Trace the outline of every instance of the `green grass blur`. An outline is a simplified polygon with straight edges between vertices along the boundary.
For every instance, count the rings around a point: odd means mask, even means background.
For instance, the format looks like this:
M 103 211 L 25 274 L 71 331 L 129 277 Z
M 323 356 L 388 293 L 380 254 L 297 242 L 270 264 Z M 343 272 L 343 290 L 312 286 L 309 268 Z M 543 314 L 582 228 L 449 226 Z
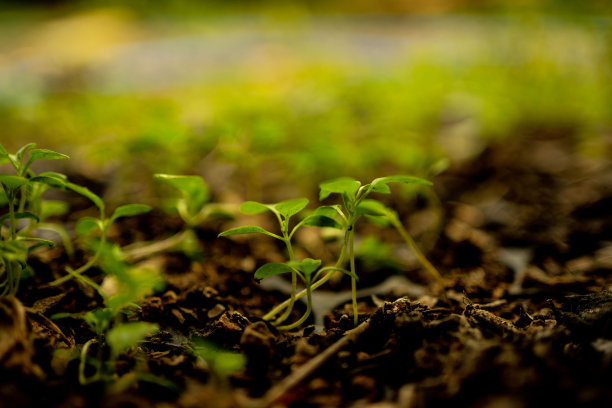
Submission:
M 474 157 L 488 145 L 521 137 L 568 136 L 575 144 L 577 153 L 604 159 L 611 153 L 605 148 L 612 123 L 612 87 L 611 18 L 602 2 L 542 2 L 520 9 L 504 1 L 471 2 L 442 1 L 426 2 L 350 2 L 207 2 L 205 8 L 183 0 L 157 7 L 149 2 L 135 2 L 128 8 L 121 2 L 58 3 L 54 8 L 18 6 L 18 2 L 6 2 L 0 15 L 0 102 L 1 144 L 12 150 L 29 141 L 71 155 L 70 168 L 63 170 L 108 182 L 111 201 L 146 200 L 153 172 L 202 174 L 217 196 L 237 194 L 242 198 L 274 201 L 312 192 L 319 181 L 344 175 L 366 180 L 385 174 L 406 172 L 428 177 L 443 159 L 457 164 Z

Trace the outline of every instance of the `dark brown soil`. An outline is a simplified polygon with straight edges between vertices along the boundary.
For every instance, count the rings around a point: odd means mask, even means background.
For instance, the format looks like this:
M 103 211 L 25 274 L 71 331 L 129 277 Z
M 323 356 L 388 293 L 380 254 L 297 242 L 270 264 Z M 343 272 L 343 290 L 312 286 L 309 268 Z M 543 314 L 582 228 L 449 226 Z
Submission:
M 153 259 L 166 270 L 167 285 L 162 291 L 144 300 L 138 319 L 158 323 L 162 329 L 136 350 L 121 357 L 117 374 L 127 374 L 135 367 L 173 383 L 175 388 L 141 380 L 119 393 L 100 384 L 78 385 L 76 353 L 93 334 L 79 318 L 48 320 L 54 313 L 81 313 L 101 306 L 101 299 L 89 288 L 73 281 L 58 289 L 44 284 L 61 275 L 62 265 L 69 262 L 61 249 L 48 251 L 33 262 L 36 278 L 25 281 L 18 298 L 0 298 L 0 407 L 182 407 L 286 406 L 297 407 L 475 407 L 612 406 L 612 211 L 612 170 L 609 161 L 579 158 L 571 139 L 554 135 L 491 147 L 471 162 L 456 166 L 434 180 L 441 209 L 431 197 L 395 207 L 424 247 L 434 243 L 428 255 L 444 276 L 444 297 L 409 255 L 401 259 L 400 275 L 385 286 L 387 277 L 374 267 L 363 271 L 359 321 L 367 322 L 362 333 L 331 356 L 305 378 L 271 398 L 268 391 L 345 336 L 353 327 L 351 310 L 344 297 L 320 291 L 318 315 L 299 331 L 279 332 L 260 318 L 287 296 L 280 291 L 266 289 L 252 279 L 254 269 L 267 261 L 283 259 L 280 248 L 268 240 L 216 239 L 219 225 L 207 225 L 197 232 L 204 251 L 198 260 L 174 252 Z M 190 351 L 189 340 L 200 335 L 228 350 L 242 351 L 248 359 L 245 369 L 227 378 L 220 377 Z M 124 243 L 162 238 L 181 227 L 177 220 L 156 212 L 121 223 L 113 238 Z M 361 226 L 358 234 L 376 233 L 393 243 L 402 244 L 394 233 Z M 306 256 L 317 251 L 304 242 L 302 251 Z M 435 217 L 443 212 L 444 216 L 437 231 Z M 302 314 L 302 304 L 294 312 L 294 320 Z M 323 304 L 335 305 L 325 312 Z M 322 320 L 324 327 L 312 325 Z

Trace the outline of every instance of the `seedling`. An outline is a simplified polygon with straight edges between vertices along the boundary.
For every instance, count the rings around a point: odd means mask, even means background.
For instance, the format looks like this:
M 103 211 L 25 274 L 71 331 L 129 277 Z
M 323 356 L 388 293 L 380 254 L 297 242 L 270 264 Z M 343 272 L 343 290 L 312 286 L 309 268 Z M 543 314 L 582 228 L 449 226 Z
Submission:
M 106 274 L 106 279 L 111 279 L 114 283 L 112 292 L 105 290 L 95 283 L 84 277 L 80 278 L 96 289 L 103 299 L 105 306 L 86 313 L 83 318 L 96 335 L 84 344 L 80 354 L 79 375 L 79 383 L 84 384 L 99 381 L 109 382 L 117 380 L 116 361 L 121 353 L 137 345 L 144 337 L 157 331 L 158 325 L 144 322 L 124 322 L 125 317 L 130 315 L 133 309 L 139 306 L 135 303 L 161 286 L 163 282 L 155 270 L 135 268 L 123 261 L 123 256 L 119 247 L 100 242 L 96 252 L 100 257 L 100 265 Z M 89 357 L 90 349 L 94 344 L 98 344 L 96 358 Z M 86 376 L 87 363 L 94 368 L 94 374 Z M 135 380 L 140 379 L 140 374 L 131 377 Z M 68 317 L 65 315 L 57 315 L 53 318 Z M 150 382 L 153 378 L 144 378 Z
M 208 187 L 202 178 L 198 176 L 184 175 L 154 174 L 155 179 L 160 180 L 172 186 L 181 193 L 180 197 L 173 201 L 172 205 L 185 224 L 185 228 L 168 238 L 151 244 L 135 246 L 126 249 L 125 253 L 127 258 L 131 260 L 137 260 L 177 247 L 182 248 L 188 255 L 196 252 L 197 239 L 193 229 L 214 216 L 231 217 L 231 213 L 223 205 L 210 203 L 210 193 Z
M 19 149 L 16 154 L 9 154 L 4 147 L 0 144 L 0 163 L 10 163 L 13 168 L 15 174 L 0 174 L 0 202 L 8 206 L 8 213 L 0 217 L 0 276 L 2 280 L 0 284 L 1 296 L 17 293 L 22 273 L 30 268 L 27 263 L 28 254 L 35 249 L 42 246 L 55 246 L 52 241 L 29 236 L 33 226 L 39 223 L 43 205 L 41 195 L 48 187 L 64 188 L 66 180 L 65 176 L 52 172 L 43 173 L 36 175 L 30 168 L 33 162 L 42 159 L 50 160 L 68 158 L 68 156 L 45 149 L 36 149 L 34 143 L 30 143 Z M 18 231 L 18 221 L 22 219 L 26 219 L 30 222 L 29 226 Z M 8 231 L 4 232 L 4 225 L 8 220 Z
M 280 227 L 280 235 L 268 231 L 258 226 L 246 226 L 234 228 L 220 233 L 218 237 L 240 234 L 261 233 L 282 241 L 286 248 L 289 259 L 288 264 L 275 263 L 263 265 L 256 273 L 256 278 L 269 276 L 287 272 L 291 274 L 291 293 L 289 302 L 283 314 L 275 320 L 273 324 L 278 325 L 287 319 L 291 313 L 296 299 L 298 273 L 300 272 L 296 265 L 303 265 L 296 262 L 291 239 L 298 229 L 303 226 L 318 226 L 341 227 L 336 221 L 324 214 L 317 213 L 305 218 L 290 229 L 290 221 L 292 217 L 300 212 L 307 206 L 308 201 L 305 197 L 272 204 L 264 204 L 253 201 L 247 201 L 241 205 L 240 211 L 246 214 L 257 214 L 269 211 L 275 215 Z M 302 270 L 300 276 L 304 282 L 308 281 L 307 288 L 311 287 L 310 274 L 315 271 L 308 271 L 308 279 Z M 307 304 L 308 309 L 302 322 L 310 312 L 310 299 Z M 281 328 L 294 327 L 290 326 L 281 326 Z
M 93 256 L 84 264 L 75 270 L 70 267 L 66 267 L 67 275 L 50 283 L 55 286 L 62 284 L 74 277 L 83 281 L 91 285 L 91 281 L 83 277 L 83 274 L 98 262 L 102 249 L 106 243 L 108 229 L 114 221 L 122 217 L 133 216 L 145 213 L 151 210 L 151 206 L 140 204 L 130 204 L 117 207 L 109 219 L 105 214 L 105 205 L 102 199 L 97 195 L 86 188 L 66 181 L 65 186 L 70 189 L 88 198 L 94 203 L 98 210 L 100 218 L 84 217 L 77 222 L 76 229 L 77 234 L 86 239 L 90 247 L 95 247 Z M 98 232 L 100 236 L 98 245 L 92 245 L 93 241 L 89 238 L 94 232 Z
M 354 236 L 354 227 L 357 220 L 363 216 L 386 219 L 397 229 L 409 246 L 415 253 L 418 259 L 439 283 L 440 276 L 436 269 L 431 265 L 419 250 L 399 220 L 396 213 L 377 200 L 365 198 L 372 193 L 390 194 L 389 183 L 408 183 L 429 186 L 433 185 L 428 181 L 417 177 L 398 175 L 374 179 L 371 183 L 362 186 L 359 181 L 349 178 L 341 178 L 328 181 L 320 184 L 320 200 L 324 200 L 332 194 L 337 194 L 342 198 L 341 205 L 323 206 L 318 208 L 314 213 L 337 221 L 333 217 L 339 218 L 339 223 L 344 232 L 344 241 L 336 268 L 341 268 L 348 252 L 349 264 L 348 274 L 351 278 L 352 303 L 354 316 L 354 324 L 357 325 L 358 321 L 356 290 L 357 275 L 355 269 Z M 291 302 L 285 301 L 264 316 L 264 320 L 269 320 L 286 308 L 290 308 Z M 312 285 L 311 290 L 314 290 L 329 280 L 333 275 L 334 271 L 329 271 Z M 307 295 L 307 289 L 295 295 L 295 300 Z

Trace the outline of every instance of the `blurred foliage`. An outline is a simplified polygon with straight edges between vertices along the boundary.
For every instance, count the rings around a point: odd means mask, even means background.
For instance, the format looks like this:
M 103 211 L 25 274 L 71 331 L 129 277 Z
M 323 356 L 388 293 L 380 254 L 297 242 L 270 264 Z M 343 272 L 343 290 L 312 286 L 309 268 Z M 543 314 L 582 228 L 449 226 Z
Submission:
M 612 73 L 611 32 L 604 2 L 533 2 L 519 7 L 508 1 L 435 1 L 431 2 L 371 1 L 233 1 L 197 5 L 187 1 L 163 2 L 133 1 L 127 9 L 123 2 L 61 2 L 46 11 L 13 7 L 11 13 L 0 13 L 0 56 L 0 117 L 3 127 L 2 143 L 9 149 L 28 139 L 71 154 L 74 171 L 107 182 L 118 200 L 147 199 L 153 172 L 203 175 L 216 195 L 232 191 L 257 200 L 263 189 L 275 201 L 292 195 L 312 193 L 317 182 L 342 175 L 368 179 L 382 174 L 408 172 L 426 177 L 439 158 L 449 157 L 456 162 L 475 156 L 489 143 L 537 133 L 562 133 L 573 137 L 579 149 L 606 156 L 607 150 L 580 146 L 600 146 L 612 123 L 610 78 Z M 388 17 L 378 13 L 414 13 L 433 14 L 437 16 Z M 479 15 L 447 13 L 468 11 L 487 12 Z M 289 191 L 296 185 L 302 185 L 306 192 Z M 345 14 L 317 15 L 313 11 Z M 257 8 L 258 14 L 242 13 Z

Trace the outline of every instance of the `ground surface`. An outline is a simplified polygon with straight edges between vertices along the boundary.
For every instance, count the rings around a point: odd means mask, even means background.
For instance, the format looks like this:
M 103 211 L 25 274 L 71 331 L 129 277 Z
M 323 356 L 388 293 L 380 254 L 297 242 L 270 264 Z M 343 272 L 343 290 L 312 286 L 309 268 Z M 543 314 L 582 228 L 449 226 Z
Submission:
M 457 165 L 433 181 L 444 210 L 439 229 L 420 234 L 419 228 L 432 224 L 441 210 L 425 198 L 415 205 L 398 202 L 400 214 L 413 231 L 445 279 L 442 291 L 429 283 L 427 275 L 407 255 L 400 274 L 389 285 L 381 271 L 363 275 L 360 303 L 361 332 L 299 383 L 274 395 L 275 406 L 476 407 L 580 406 L 609 406 L 612 402 L 612 294 L 608 290 L 612 284 L 612 170 L 608 162 L 577 158 L 571 138 L 534 131 L 525 141 L 490 147 L 472 161 Z M 60 275 L 65 256 L 60 249 L 35 259 L 36 279 L 24 282 L 18 298 L 0 299 L 0 405 L 4 407 L 51 406 L 149 407 L 255 406 L 272 401 L 268 390 L 338 341 L 352 328 L 351 307 L 336 303 L 332 294 L 321 294 L 317 317 L 324 327 L 309 325 L 299 331 L 283 334 L 261 320 L 262 315 L 286 297 L 280 291 L 266 289 L 251 279 L 255 266 L 283 256 L 271 241 L 216 239 L 219 225 L 210 225 L 197 231 L 205 252 L 201 260 L 195 261 L 174 252 L 153 259 L 166 270 L 167 288 L 144 300 L 138 319 L 159 323 L 161 331 L 141 345 L 138 352 L 122 356 L 117 373 L 127 373 L 135 365 L 176 385 L 177 390 L 142 381 L 118 393 L 97 384 L 78 386 L 76 361 L 59 351 L 77 351 L 93 335 L 80 319 L 61 319 L 54 325 L 44 318 L 60 312 L 79 313 L 101 306 L 95 292 L 73 282 L 57 289 L 43 284 Z M 245 369 L 229 377 L 220 377 L 188 350 L 188 339 L 203 335 L 228 350 L 242 351 L 248 359 Z M 181 227 L 177 220 L 156 212 L 149 216 L 126 220 L 114 234 L 114 240 L 158 239 Z M 383 238 L 400 243 L 393 234 L 381 233 Z M 369 227 L 360 227 L 358 234 L 370 233 Z M 333 310 L 325 311 L 323 305 L 333 305 Z

